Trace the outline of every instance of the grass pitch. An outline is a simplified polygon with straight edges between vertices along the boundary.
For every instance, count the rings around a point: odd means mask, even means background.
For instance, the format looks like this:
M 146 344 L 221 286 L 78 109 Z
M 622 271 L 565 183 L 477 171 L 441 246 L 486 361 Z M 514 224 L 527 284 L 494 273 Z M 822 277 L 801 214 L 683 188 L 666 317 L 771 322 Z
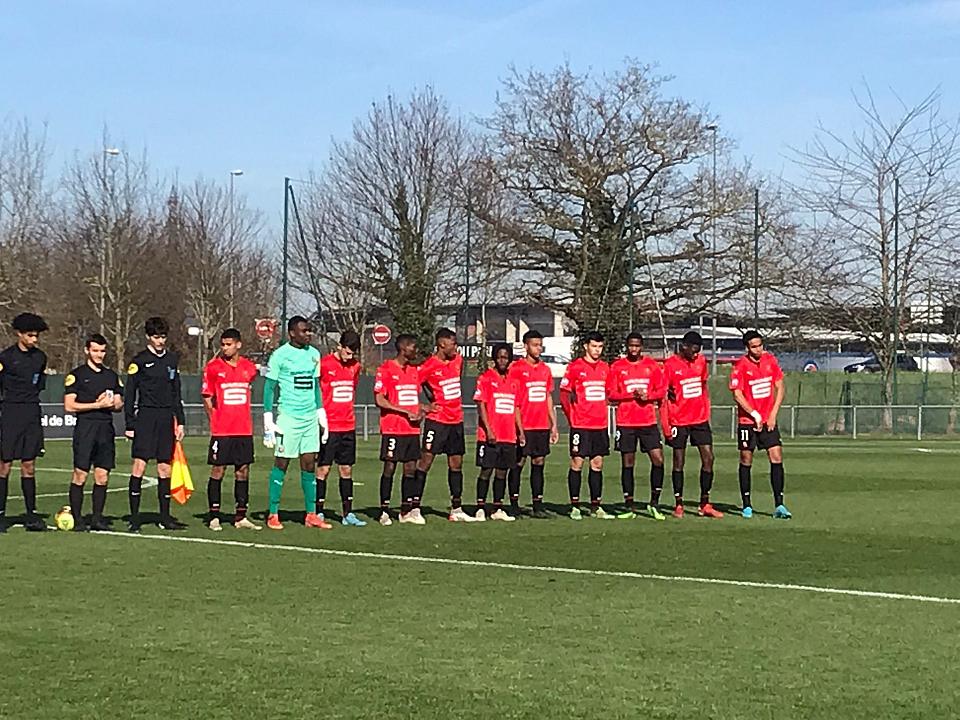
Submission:
M 489 718 L 923 718 L 955 716 L 956 639 L 960 624 L 960 506 L 958 498 L 960 442 L 794 441 L 786 446 L 787 502 L 796 519 L 774 522 L 764 456 L 754 469 L 755 518 L 747 522 L 733 512 L 721 520 L 616 521 L 525 520 L 512 524 L 454 525 L 431 513 L 426 527 L 398 526 L 309 531 L 288 521 L 284 532 L 210 532 L 201 524 L 205 506 L 205 440 L 192 438 L 187 445 L 198 493 L 177 515 L 191 527 L 177 537 L 217 540 L 216 544 L 165 540 L 159 529 L 146 528 L 143 537 L 66 533 L 27 534 L 17 527 L 0 537 L 2 626 L 0 630 L 0 718 L 304 718 Z M 50 516 L 67 501 L 69 443 L 51 443 L 38 473 L 41 511 Z M 379 471 L 373 442 L 360 445 L 355 502 L 362 516 L 373 515 Z M 715 499 L 725 509 L 738 505 L 735 447 L 719 445 Z M 558 447 L 547 465 L 548 500 L 560 506 L 566 493 L 564 451 Z M 126 511 L 126 466 L 120 466 L 106 507 L 119 531 Z M 446 472 L 438 463 L 428 480 L 427 505 L 445 510 Z M 264 451 L 254 473 L 252 507 L 263 509 L 269 459 Z M 292 519 L 303 507 L 298 479 L 291 472 L 283 502 Z M 905 598 L 816 593 L 797 586 L 904 594 Z M 606 497 L 619 496 L 618 457 L 611 456 L 606 475 Z M 18 474 L 12 474 L 9 513 L 20 512 Z M 759 585 L 719 585 L 678 578 L 750 581 Z M 688 495 L 696 496 L 696 462 L 687 471 Z M 336 481 L 329 483 L 328 508 L 338 514 Z M 622 571 L 639 575 L 574 574 L 560 570 Z M 153 488 L 144 490 L 144 510 L 156 509 Z M 224 509 L 232 509 L 232 482 L 224 482 Z M 638 496 L 646 496 L 645 468 L 638 475 Z M 468 467 L 466 497 L 472 497 L 475 472 Z M 462 563 L 424 563 L 423 558 L 451 559 Z

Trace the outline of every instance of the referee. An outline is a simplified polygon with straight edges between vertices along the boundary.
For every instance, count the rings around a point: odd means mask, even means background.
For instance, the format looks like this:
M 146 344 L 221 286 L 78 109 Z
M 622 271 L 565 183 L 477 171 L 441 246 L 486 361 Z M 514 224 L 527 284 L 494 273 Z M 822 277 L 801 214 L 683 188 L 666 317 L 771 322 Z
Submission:
M 45 386 L 46 354 L 37 347 L 40 334 L 49 328 L 40 315 L 23 313 L 14 318 L 12 326 L 17 336 L 17 343 L 0 353 L 0 533 L 5 532 L 7 527 L 6 508 L 9 475 L 14 461 L 20 461 L 22 491 L 26 510 L 25 529 L 29 531 L 45 531 L 47 525 L 36 513 L 36 492 L 35 459 L 43 454 L 44 443 L 39 395 Z
M 155 460 L 157 464 L 160 529 L 181 530 L 186 527 L 170 514 L 171 484 L 171 464 L 175 443 L 183 438 L 185 420 L 177 355 L 166 348 L 169 327 L 165 318 L 151 317 L 145 322 L 146 348 L 134 357 L 128 368 L 127 390 L 124 397 L 126 436 L 132 440 L 132 465 L 129 486 L 130 519 L 129 532 L 138 533 L 141 527 L 140 504 L 143 475 L 150 460 Z

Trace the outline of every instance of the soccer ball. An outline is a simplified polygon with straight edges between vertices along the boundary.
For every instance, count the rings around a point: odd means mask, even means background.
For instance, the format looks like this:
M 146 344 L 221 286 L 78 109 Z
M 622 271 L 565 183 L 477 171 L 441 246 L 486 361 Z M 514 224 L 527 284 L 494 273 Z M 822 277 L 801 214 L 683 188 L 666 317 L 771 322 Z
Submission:
M 69 506 L 65 506 L 55 514 L 55 520 L 56 526 L 63 531 L 69 531 L 74 528 L 75 522 Z

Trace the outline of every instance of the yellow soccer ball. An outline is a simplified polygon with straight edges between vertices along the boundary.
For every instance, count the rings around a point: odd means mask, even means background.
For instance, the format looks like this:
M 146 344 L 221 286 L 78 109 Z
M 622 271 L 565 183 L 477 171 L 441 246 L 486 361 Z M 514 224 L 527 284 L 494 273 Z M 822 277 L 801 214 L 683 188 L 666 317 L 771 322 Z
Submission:
M 74 527 L 75 523 L 70 506 L 65 506 L 55 514 L 55 522 L 58 528 L 63 531 L 71 531 Z

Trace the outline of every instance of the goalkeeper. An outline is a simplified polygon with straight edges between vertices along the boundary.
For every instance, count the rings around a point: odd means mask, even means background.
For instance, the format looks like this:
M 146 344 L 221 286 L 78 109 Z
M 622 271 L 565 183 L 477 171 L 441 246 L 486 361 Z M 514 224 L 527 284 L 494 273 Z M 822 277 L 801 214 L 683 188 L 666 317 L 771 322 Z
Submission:
M 299 315 L 289 319 L 287 327 L 289 342 L 276 350 L 270 357 L 268 373 L 264 387 L 264 445 L 269 448 L 275 447 L 275 463 L 269 477 L 269 509 L 267 527 L 274 530 L 284 529 L 279 517 L 279 507 L 286 472 L 291 459 L 299 458 L 301 483 L 306 511 L 305 526 L 327 530 L 333 527 L 315 512 L 316 496 L 316 458 L 321 446 L 321 431 L 324 441 L 328 433 L 326 415 L 322 405 L 318 374 L 319 351 L 310 344 L 312 329 L 308 321 Z M 280 389 L 277 416 L 273 412 L 276 389 Z

